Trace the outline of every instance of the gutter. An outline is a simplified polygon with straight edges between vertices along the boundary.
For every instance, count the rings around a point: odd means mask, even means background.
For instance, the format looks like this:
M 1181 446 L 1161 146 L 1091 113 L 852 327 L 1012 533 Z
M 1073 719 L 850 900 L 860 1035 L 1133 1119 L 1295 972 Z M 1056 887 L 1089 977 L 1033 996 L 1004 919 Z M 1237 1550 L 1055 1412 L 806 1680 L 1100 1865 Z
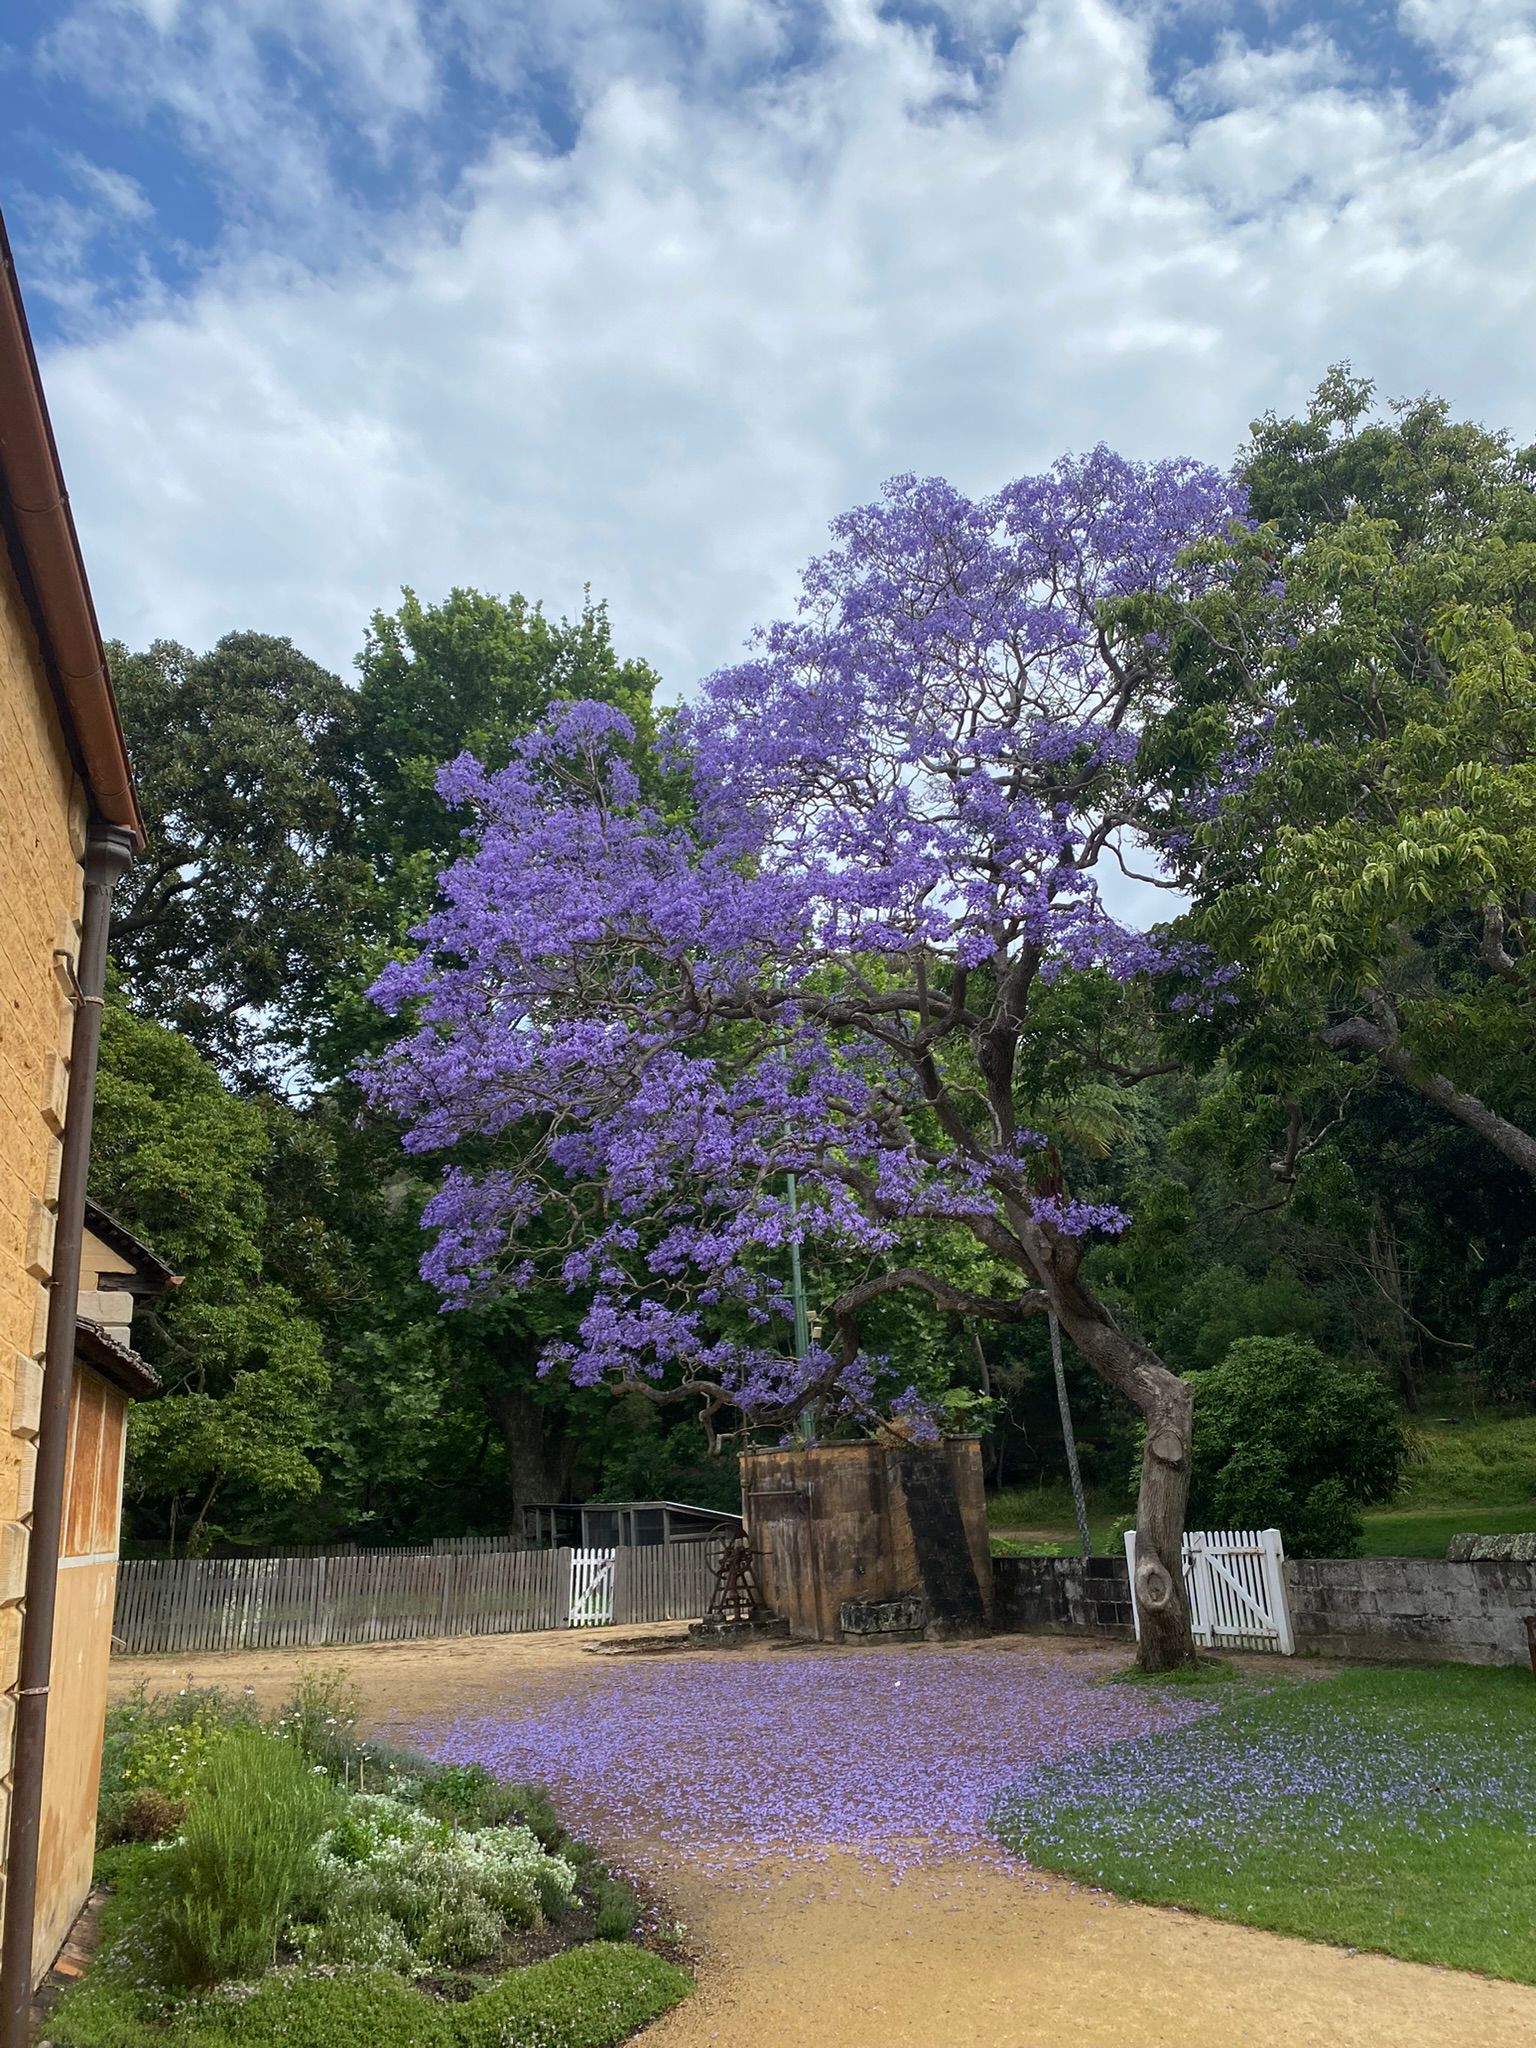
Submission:
M 134 789 L 126 747 L 4 223 L 0 217 L 0 487 L 0 509 L 43 658 L 80 771 L 100 818 L 127 833 L 136 852 L 144 846 L 145 832 Z
M 112 891 L 132 860 L 133 834 L 117 825 L 93 822 L 86 851 L 84 899 L 48 1318 L 16 1709 L 10 1824 L 0 1950 L 0 2048 L 28 2048 L 34 1972 L 34 1942 L 46 1737 L 72 1388 L 76 1353 L 80 1270 Z

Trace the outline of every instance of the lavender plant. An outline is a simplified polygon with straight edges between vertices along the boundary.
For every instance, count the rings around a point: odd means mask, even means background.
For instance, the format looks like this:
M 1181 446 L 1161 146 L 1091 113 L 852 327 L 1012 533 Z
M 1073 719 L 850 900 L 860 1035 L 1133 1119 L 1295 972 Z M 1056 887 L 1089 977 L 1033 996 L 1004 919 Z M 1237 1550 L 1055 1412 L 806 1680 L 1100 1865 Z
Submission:
M 1164 706 L 1160 645 L 1136 622 L 1146 595 L 1185 595 L 1201 586 L 1200 549 L 1242 512 L 1231 480 L 1189 461 L 1140 466 L 1101 449 L 979 500 L 910 476 L 835 524 L 833 550 L 807 569 L 797 614 L 758 633 L 749 659 L 712 677 L 671 729 L 660 765 L 640 759 L 633 725 L 610 704 L 570 703 L 494 772 L 465 756 L 442 771 L 442 794 L 474 811 L 473 843 L 448 875 L 415 957 L 383 975 L 375 998 L 418 1022 L 366 1076 L 374 1100 L 403 1119 L 409 1149 L 451 1157 L 426 1221 L 436 1237 L 422 1268 L 451 1306 L 524 1284 L 549 1264 L 587 1302 L 578 1338 L 545 1351 L 575 1379 L 697 1398 L 708 1427 L 791 1423 L 808 1403 L 869 1415 L 881 1401 L 930 1429 L 917 1393 L 887 1379 L 861 1342 L 861 1316 L 880 1295 L 916 1288 L 953 1313 L 1012 1323 L 1050 1308 L 1091 1366 L 1137 1407 L 1148 1428 L 1138 1521 L 1144 1660 L 1159 1668 L 1191 1654 L 1177 1559 L 1189 1473 L 1190 1391 L 1150 1350 L 1119 1329 L 1083 1275 L 1088 1245 L 1131 1221 L 1120 1207 L 1074 1196 L 1034 1111 L 1065 1073 L 1134 1088 L 1148 1071 L 1124 1053 L 1119 1023 L 1128 994 L 1157 976 L 1180 980 L 1185 1004 L 1209 999 L 1195 956 L 1110 914 L 1098 876 L 1133 859 L 1133 828 L 1150 810 L 1142 740 Z M 830 1308 L 831 1341 L 789 1358 L 783 1248 L 794 1242 L 859 1265 Z M 961 1285 L 939 1256 L 916 1263 L 896 1246 L 971 1237 L 998 1284 Z

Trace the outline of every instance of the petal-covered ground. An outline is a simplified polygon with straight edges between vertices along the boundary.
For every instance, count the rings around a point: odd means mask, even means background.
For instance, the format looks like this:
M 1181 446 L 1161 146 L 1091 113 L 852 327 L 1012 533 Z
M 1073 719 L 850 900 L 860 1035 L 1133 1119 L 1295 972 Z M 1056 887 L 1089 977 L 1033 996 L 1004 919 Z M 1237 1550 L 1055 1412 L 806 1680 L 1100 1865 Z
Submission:
M 1321 1684 L 1237 1694 L 1217 1716 L 1128 1745 L 1039 1762 L 1021 1775 L 995 1816 L 1002 1839 L 1029 1860 L 1135 1898 L 1185 1906 L 1283 1931 L 1536 1982 L 1536 1689 L 1523 1669 L 1442 1667 L 1346 1671 Z
M 1101 1659 L 977 1646 L 940 1649 L 928 1646 L 857 1653 L 784 1650 L 763 1656 L 638 1658 L 613 1665 L 600 1686 L 417 1730 L 421 1744 L 446 1760 L 481 1763 L 502 1776 L 547 1782 L 574 1826 L 611 1841 L 644 1842 L 708 1855 L 844 1850 L 898 1865 L 974 1852 L 988 1844 L 987 1821 L 1000 1794 L 1030 1768 L 1080 1751 L 1143 1738 L 1209 1712 L 1207 1704 L 1141 1687 L 1106 1685 Z

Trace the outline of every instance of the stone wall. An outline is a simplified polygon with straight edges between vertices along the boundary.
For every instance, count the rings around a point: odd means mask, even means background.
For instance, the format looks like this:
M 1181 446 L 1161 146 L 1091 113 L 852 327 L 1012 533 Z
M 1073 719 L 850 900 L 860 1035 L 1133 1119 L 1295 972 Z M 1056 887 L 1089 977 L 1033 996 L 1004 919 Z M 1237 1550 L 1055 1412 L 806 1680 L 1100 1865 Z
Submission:
M 1528 1654 L 1523 1616 L 1536 1613 L 1536 1561 L 1460 1561 L 1371 1557 L 1345 1560 L 1291 1560 L 1286 1569 L 1297 1650 L 1368 1659 L 1430 1659 L 1486 1664 L 1524 1664 Z
M 1071 1558 L 994 1557 L 993 1577 L 996 1626 L 1003 1630 L 1092 1633 L 1131 1638 L 1135 1631 L 1127 1566 L 1122 1557 Z
M 1359 1559 L 1286 1561 L 1290 1611 L 1298 1652 L 1374 1661 L 1411 1659 L 1493 1664 L 1524 1664 L 1528 1654 L 1523 1616 L 1536 1613 L 1536 1560 Z M 1130 1637 L 1135 1633 L 1127 1568 L 1122 1558 L 996 1558 L 993 1567 L 998 1627 Z

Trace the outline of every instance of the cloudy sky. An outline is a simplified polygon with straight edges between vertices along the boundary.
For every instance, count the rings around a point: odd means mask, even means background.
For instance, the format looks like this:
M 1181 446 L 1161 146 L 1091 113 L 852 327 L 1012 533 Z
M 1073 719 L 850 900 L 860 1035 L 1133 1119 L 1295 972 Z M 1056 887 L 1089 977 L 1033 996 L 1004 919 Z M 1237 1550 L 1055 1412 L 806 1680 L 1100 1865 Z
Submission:
M 0 14 L 0 180 L 104 629 L 137 644 L 168 634 L 201 646 L 232 627 L 280 631 L 345 672 L 370 612 L 408 582 L 429 597 L 460 581 L 574 607 L 585 582 L 610 601 L 620 648 L 654 660 L 674 695 L 733 654 L 754 621 L 782 608 L 829 518 L 899 470 L 938 471 L 977 491 L 1102 439 L 1130 453 L 1230 456 L 1256 412 L 1298 405 L 1329 361 L 1347 357 L 1392 395 L 1436 389 L 1490 424 L 1536 435 L 1536 0 L 406 0 L 9 0 Z

